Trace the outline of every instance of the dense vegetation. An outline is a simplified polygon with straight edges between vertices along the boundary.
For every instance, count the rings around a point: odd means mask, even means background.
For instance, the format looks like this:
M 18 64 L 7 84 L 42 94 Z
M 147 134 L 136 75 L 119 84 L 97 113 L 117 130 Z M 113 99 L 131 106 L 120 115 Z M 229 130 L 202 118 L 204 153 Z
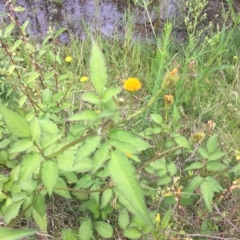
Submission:
M 26 36 L 27 21 L 21 27 L 14 17 L 0 31 L 0 170 L 0 214 L 2 225 L 0 229 L 0 239 L 62 239 L 66 240 L 115 239 L 240 239 L 239 213 L 240 159 L 240 98 L 239 29 L 240 17 L 234 11 L 230 2 L 228 11 L 223 12 L 221 25 L 207 24 L 203 1 L 196 0 L 194 4 L 187 4 L 189 12 L 184 21 L 187 38 L 186 42 L 177 43 L 171 33 L 175 22 L 165 22 L 161 36 L 157 36 L 153 27 L 154 41 L 138 41 L 132 37 L 132 32 L 127 30 L 124 39 L 108 39 L 98 34 L 83 42 L 73 38 L 67 46 L 58 42 L 58 36 L 67 29 L 54 30 L 50 27 L 48 35 L 41 43 L 32 42 Z M 134 1 L 148 11 L 146 1 Z M 24 9 L 16 6 L 11 14 Z

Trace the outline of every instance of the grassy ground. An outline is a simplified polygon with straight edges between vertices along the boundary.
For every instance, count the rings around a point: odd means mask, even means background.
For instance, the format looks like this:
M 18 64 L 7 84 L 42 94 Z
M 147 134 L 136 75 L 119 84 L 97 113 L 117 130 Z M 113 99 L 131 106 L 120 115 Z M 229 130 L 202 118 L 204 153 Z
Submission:
M 122 86 L 122 81 L 130 77 L 137 77 L 142 83 L 142 89 L 133 98 L 132 112 L 145 105 L 161 86 L 164 75 L 175 67 L 179 69 L 180 80 L 176 84 L 175 88 L 167 89 L 164 94 L 174 95 L 174 104 L 180 115 L 177 131 L 189 139 L 193 135 L 198 132 L 204 132 L 209 137 L 216 133 L 219 139 L 219 148 L 227 153 L 224 162 L 229 165 L 229 159 L 235 159 L 235 150 L 240 151 L 240 52 L 239 17 L 232 12 L 231 20 L 236 23 L 229 26 L 224 26 L 216 31 L 208 30 L 207 37 L 202 35 L 197 28 L 193 31 L 190 24 L 186 25 L 187 41 L 178 42 L 171 34 L 172 26 L 177 23 L 166 23 L 162 35 L 144 42 L 132 39 L 131 31 L 126 31 L 126 35 L 120 40 L 116 38 L 108 39 L 100 35 L 94 37 L 104 54 L 108 71 L 108 81 L 107 86 Z M 19 63 L 21 72 L 37 69 L 44 82 L 33 83 L 30 81 L 29 93 L 37 101 L 41 96 L 40 88 L 45 84 L 50 86 L 58 92 L 66 92 L 67 96 L 62 104 L 66 104 L 65 111 L 66 115 L 87 108 L 80 98 L 81 94 L 93 89 L 89 81 L 81 82 L 80 77 L 89 76 L 89 60 L 91 45 L 91 40 L 81 41 L 73 39 L 66 45 L 53 41 L 46 41 L 45 45 L 41 43 L 35 44 L 40 51 L 34 49 L 35 42 L 27 41 L 13 52 L 14 56 L 25 59 Z M 163 238 L 160 232 L 155 232 L 154 239 L 240 239 L 239 187 L 230 192 L 233 181 L 237 179 L 238 175 L 224 178 L 218 180 L 227 191 L 217 198 L 217 204 L 213 204 L 213 212 L 208 212 L 201 198 L 196 197 L 194 203 L 188 206 L 181 206 L 178 202 L 173 205 L 171 220 Z M 39 239 L 60 239 L 61 229 L 66 228 L 74 229 L 79 227 L 79 217 L 76 209 L 79 202 L 74 199 L 66 201 L 60 197 L 48 199 L 47 210 L 47 215 L 49 219 L 48 234 L 38 233 Z M 0 60 L 2 90 L 1 101 L 18 110 L 21 114 L 33 112 L 32 105 L 27 100 L 22 111 L 21 101 L 24 101 L 24 79 L 18 82 L 6 75 L 4 71 L 8 68 L 9 61 Z M 179 187 L 174 182 L 158 188 L 154 183 L 154 176 L 142 172 L 139 178 L 150 182 L 158 193 L 151 197 L 152 191 L 148 189 L 147 198 L 147 205 L 150 210 L 157 209 L 160 213 L 165 211 L 169 203 L 165 201 L 163 196 L 168 191 L 175 191 Z M 163 99 L 159 98 L 148 111 L 132 121 L 125 128 L 131 128 L 133 132 L 144 136 L 143 129 L 153 126 L 148 114 L 156 113 L 166 115 Z M 118 106 L 122 106 L 122 116 L 129 114 L 129 95 L 122 90 L 116 99 Z M 188 155 L 170 155 L 168 160 L 177 162 L 178 170 L 182 172 L 183 168 L 180 163 Z M 110 221 L 114 224 L 115 234 L 112 239 L 126 239 L 117 226 L 116 220 L 112 214 Z M 161 146 L 165 146 L 166 133 L 162 139 L 156 134 L 153 141 Z M 22 220 L 18 222 L 18 227 L 24 226 L 35 227 L 33 221 Z M 9 49 L 15 40 L 9 39 L 8 46 L 4 46 L 2 41 L 1 55 Z M 150 155 L 154 155 L 154 150 L 143 153 L 141 157 L 145 163 Z M 48 83 L 48 77 L 52 70 L 54 81 Z M 141 239 L 152 239 L 151 234 L 141 236 Z M 67 56 L 73 59 L 69 62 L 64 61 Z M 186 176 L 182 173 L 183 181 Z

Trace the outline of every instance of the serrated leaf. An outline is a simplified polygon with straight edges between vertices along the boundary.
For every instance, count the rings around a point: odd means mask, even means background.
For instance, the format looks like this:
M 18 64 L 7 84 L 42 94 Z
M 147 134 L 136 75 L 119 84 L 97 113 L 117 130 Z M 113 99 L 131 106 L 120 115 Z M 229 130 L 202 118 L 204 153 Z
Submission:
M 187 188 L 182 191 L 185 192 L 193 193 L 195 189 L 199 186 L 200 186 L 200 185 L 204 180 L 203 178 L 199 176 L 195 176 L 191 181 L 187 187 Z
M 206 179 L 207 180 L 214 191 L 214 192 L 218 192 L 219 193 L 221 191 L 223 191 L 223 189 L 219 183 L 214 177 L 210 176 L 206 177 Z
M 86 92 L 82 94 L 82 97 L 81 95 L 82 100 L 89 102 L 93 104 L 98 104 L 100 101 L 99 97 L 93 92 Z
M 49 195 L 51 196 L 53 189 L 58 178 L 58 167 L 56 162 L 54 161 L 46 161 L 43 163 L 42 172 L 42 181 L 47 189 Z
M 105 62 L 104 57 L 102 52 L 93 39 L 92 42 L 92 47 L 90 61 L 90 78 L 91 82 L 97 93 L 101 96 L 104 88 L 106 84 L 107 80 L 107 71 Z
M 41 218 L 43 218 L 44 215 L 46 215 L 46 207 L 45 200 L 44 196 L 43 196 L 40 194 L 39 194 L 36 201 L 33 203 L 33 207 L 36 212 L 38 213 Z
M 227 167 L 226 165 L 217 161 L 209 161 L 208 163 L 207 161 L 206 167 L 208 171 L 220 171 L 226 169 Z
M 113 195 L 113 193 L 111 189 L 108 189 L 104 191 L 102 195 L 101 202 L 101 209 L 102 209 L 108 204 L 109 204 L 111 199 Z
M 30 133 L 33 139 L 37 141 L 38 140 L 39 140 L 41 133 L 40 125 L 37 117 L 35 117 L 31 120 L 30 125 Z
M 96 149 L 99 145 L 101 141 L 101 136 L 97 135 L 98 136 L 91 136 L 86 139 L 80 146 L 78 150 L 74 164 L 76 164 L 84 160 L 84 158 L 85 158 L 95 151 Z
M 52 134 L 54 135 L 46 136 L 41 138 L 40 143 L 41 147 L 44 149 L 52 144 L 58 140 L 62 137 L 62 134 Z
M 47 105 L 49 105 L 51 103 L 52 95 L 51 90 L 48 88 L 45 89 L 41 91 L 43 92 L 41 93 L 42 97 L 42 102 Z
M 72 230 L 68 229 L 63 229 L 62 232 L 62 239 L 65 240 L 79 240 L 79 238 L 75 236 L 72 232 Z
M 4 106 L 5 105 L 0 104 L 0 111 L 7 126 L 7 127 L 11 133 L 19 137 L 30 137 L 30 129 L 29 124 L 25 118 L 9 109 Z
M 60 170 L 64 171 L 69 172 L 73 171 L 73 166 L 75 159 L 76 155 L 75 157 L 75 150 L 71 150 L 69 149 L 65 151 L 61 154 L 57 156 L 57 161 L 59 170 Z
M 92 176 L 88 174 L 87 174 L 83 176 L 78 180 L 78 181 L 75 186 L 75 189 L 79 189 L 86 188 L 90 187 L 94 182 Z
M 37 188 L 37 182 L 31 179 L 28 179 L 28 181 L 25 181 L 18 185 L 25 191 L 30 192 L 31 192 L 35 191 Z
M 40 125 L 43 130 L 52 134 L 57 134 L 58 132 L 58 128 L 57 126 L 53 121 L 49 120 L 45 120 L 41 119 L 43 120 L 39 120 Z
M 81 113 L 79 113 L 72 115 L 69 119 L 68 117 L 68 121 L 92 121 L 96 119 L 97 119 L 98 115 L 99 114 L 95 111 L 91 110 L 86 110 L 82 111 Z
M 206 180 L 202 182 L 200 186 L 201 191 L 203 196 L 204 201 L 209 211 L 213 210 L 212 209 L 212 206 L 211 206 L 214 194 L 214 192 L 211 186 L 208 181 L 207 182 Z
M 4 217 L 5 222 L 8 223 L 14 218 L 18 215 L 20 208 L 24 200 L 20 200 L 22 201 L 14 202 L 13 202 L 7 207 Z
M 37 225 L 40 229 L 41 231 L 46 233 L 47 231 L 47 222 L 46 213 L 42 218 L 34 208 L 33 210 L 33 217 Z
M 208 159 L 209 158 L 209 154 L 207 150 L 205 148 L 199 147 L 198 150 L 199 153 L 203 158 Z
M 173 136 L 174 140 L 177 144 L 178 145 L 184 147 L 189 147 L 189 141 L 183 136 L 178 133 L 172 133 L 171 136 L 172 138 Z
M 119 210 L 118 223 L 118 224 L 121 229 L 125 229 L 128 225 L 130 221 L 130 218 L 128 212 L 126 208 L 123 208 Z
M 21 152 L 26 150 L 32 147 L 33 145 L 33 144 L 32 140 L 28 139 L 29 138 L 26 138 L 22 139 L 18 140 L 20 141 L 15 142 L 11 148 L 10 153 Z
M 17 230 L 12 228 L 2 227 L 0 229 L 0 239 L 3 240 L 19 240 L 29 236 L 31 236 L 37 233 L 37 230 L 27 229 L 29 230 Z
M 128 143 L 124 142 L 114 139 L 110 139 L 109 144 L 110 142 L 111 147 L 112 146 L 124 154 L 128 153 L 133 154 L 138 154 L 139 152 L 135 147 Z
M 229 172 L 229 173 L 234 172 L 237 174 L 237 173 L 240 169 L 240 163 L 237 164 L 233 167 L 232 168 Z
M 4 139 L 4 140 L 0 142 L 0 149 L 6 148 L 9 144 L 11 141 L 11 139 L 9 138 L 8 138 Z
M 87 219 L 83 221 L 80 226 L 79 231 L 79 238 L 82 240 L 88 240 L 92 239 L 93 230 L 92 225 L 92 223 L 90 219 Z
M 200 162 L 195 162 L 191 164 L 185 168 L 185 171 L 194 170 L 194 169 L 198 169 L 202 168 L 202 163 Z
M 162 116 L 159 114 L 152 114 L 150 115 L 153 121 L 158 124 L 162 124 L 163 120 Z
M 208 159 L 209 161 L 216 160 L 220 159 L 221 158 L 227 154 L 225 152 L 219 151 L 218 150 L 214 152 L 210 154 L 210 155 Z
M 10 52 L 14 52 L 19 46 L 20 44 L 21 46 L 22 40 L 23 39 L 18 39 L 20 40 L 15 41 L 14 45 L 10 48 Z
M 32 175 L 35 170 L 40 167 L 41 161 L 42 158 L 40 154 L 36 153 L 29 153 L 24 157 L 20 168 L 19 179 L 18 178 L 19 183 L 23 182 L 27 179 L 31 178 Z
M 176 163 L 170 162 L 168 166 L 168 170 L 171 174 L 172 176 L 176 174 L 177 172 L 177 168 L 175 164 Z
M 125 229 L 124 228 L 123 234 L 124 236 L 130 239 L 138 239 L 140 238 L 142 234 L 137 228 L 131 228 L 133 227 Z
M 58 178 L 55 185 L 54 190 L 54 192 L 58 194 L 63 197 L 67 198 L 71 198 L 71 196 L 68 190 L 67 191 L 68 187 L 65 182 L 62 178 L 58 177 Z M 65 190 L 60 190 L 63 189 Z M 57 189 L 58 188 L 60 189 Z
M 107 88 L 102 95 L 102 102 L 107 102 L 119 93 L 120 93 L 121 89 L 122 88 L 118 87 L 116 88 Z
M 158 185 L 161 186 L 162 185 L 166 185 L 172 181 L 170 177 L 167 175 L 165 175 L 159 178 L 161 179 L 158 181 Z
M 97 232 L 102 236 L 100 237 L 107 238 L 111 238 L 113 235 L 113 229 L 111 225 L 105 222 L 101 221 L 96 221 L 94 225 L 95 225 L 95 228 Z
M 168 227 L 171 217 L 171 211 L 173 210 L 169 209 L 165 214 L 163 218 L 162 219 L 161 224 L 160 222 L 161 230 L 167 229 L 166 228 Z
M 206 146 L 209 154 L 210 154 L 216 151 L 218 146 L 217 137 L 217 135 L 215 134 L 211 136 L 208 140 Z
M 93 160 L 92 167 L 92 173 L 95 173 L 102 165 L 108 158 L 109 152 L 109 147 L 110 147 L 108 143 L 106 142 L 100 146 L 95 153 L 92 162 Z
M 25 74 L 24 78 L 25 78 L 26 83 L 31 83 L 35 81 L 40 75 L 40 73 L 36 71 L 32 72 L 30 72 Z
M 138 137 L 137 137 L 131 133 L 123 130 L 117 129 L 110 131 L 110 132 L 108 136 L 113 139 L 115 139 L 119 141 L 128 143 L 130 144 L 134 147 L 139 151 L 141 151 L 151 147 L 148 142 L 143 141 L 143 140 Z
M 131 205 L 131 209 L 128 210 L 131 211 L 140 218 L 144 221 L 150 226 L 154 226 L 148 214 L 148 211 L 146 207 L 142 191 L 137 181 L 134 167 L 126 156 L 113 151 L 111 154 L 111 159 L 110 159 L 108 167 L 110 175 L 113 181 L 116 185 L 116 187 L 128 202 L 129 205 Z

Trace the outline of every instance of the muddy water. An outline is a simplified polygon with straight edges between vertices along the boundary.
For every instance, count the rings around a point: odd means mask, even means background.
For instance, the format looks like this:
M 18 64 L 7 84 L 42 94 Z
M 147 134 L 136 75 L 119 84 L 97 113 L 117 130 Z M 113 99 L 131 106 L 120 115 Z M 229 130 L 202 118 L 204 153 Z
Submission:
M 121 37 L 126 34 L 132 34 L 134 38 L 151 38 L 153 35 L 152 26 L 158 35 L 160 34 L 164 21 L 171 18 L 174 19 L 178 14 L 178 0 L 167 0 L 155 1 L 154 6 L 149 5 L 149 15 L 143 8 L 134 6 L 129 8 L 126 0 L 62 0 L 61 2 L 56 0 L 19 0 L 11 1 L 8 0 L 4 1 L 0 1 L 0 12 L 10 13 L 11 7 L 20 6 L 24 7 L 25 11 L 16 13 L 19 23 L 21 24 L 28 20 L 29 24 L 27 30 L 30 37 L 39 40 L 44 38 L 47 34 L 49 26 L 54 27 L 55 31 L 61 28 L 65 28 L 69 31 L 65 31 L 60 37 L 60 41 L 65 42 L 69 42 L 69 33 L 75 37 L 83 39 L 95 33 L 100 33 L 111 38 L 116 37 Z M 0 17 L 0 24 L 1 24 L 6 17 Z M 132 26 L 132 33 L 129 33 L 129 26 Z M 152 20 L 153 25 L 150 24 Z

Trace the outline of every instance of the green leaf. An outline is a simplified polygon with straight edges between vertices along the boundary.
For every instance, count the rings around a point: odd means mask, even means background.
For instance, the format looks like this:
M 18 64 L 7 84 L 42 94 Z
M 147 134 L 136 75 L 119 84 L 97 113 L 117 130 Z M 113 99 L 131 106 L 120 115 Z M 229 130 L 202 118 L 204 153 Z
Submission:
M 97 45 L 93 39 L 92 41 L 92 48 L 90 60 L 90 78 L 91 82 L 97 93 L 101 96 L 104 88 L 106 84 L 107 80 L 107 71 L 105 62 L 103 54 L 100 49 Z
M 209 154 L 210 154 L 216 151 L 218 146 L 217 137 L 217 135 L 215 134 L 211 136 L 208 140 L 206 146 Z
M 15 135 L 19 137 L 30 137 L 30 129 L 29 124 L 25 118 L 9 109 L 4 106 L 5 105 L 0 104 L 0 113 L 1 113 L 6 124 L 10 132 Z
M 109 146 L 108 142 L 106 142 L 100 146 L 95 153 L 92 162 L 93 160 L 92 167 L 92 173 L 95 173 L 102 165 L 108 158 L 109 154 L 109 150 L 110 146 Z
M 105 102 L 103 103 L 107 102 L 115 96 L 120 93 L 121 89 L 122 88 L 118 87 L 116 88 L 107 88 L 102 95 L 102 102 Z
M 81 95 L 82 100 L 89 102 L 93 104 L 98 104 L 100 101 L 99 97 L 93 92 L 86 92 L 82 94 L 82 97 Z
M 31 83 L 35 81 L 40 75 L 40 73 L 36 71 L 32 72 L 30 72 L 25 74 L 23 77 L 24 79 L 25 77 L 25 82 L 27 83 Z
M 161 179 L 158 181 L 158 185 L 161 186 L 162 185 L 166 185 L 171 182 L 171 178 L 167 175 L 165 175 L 159 178 Z
M 54 192 L 58 194 L 63 197 L 67 198 L 71 198 L 71 196 L 68 190 L 67 191 L 68 187 L 65 182 L 62 178 L 58 177 L 57 181 L 54 188 Z M 62 188 L 65 190 L 60 189 L 56 189 L 58 188 Z
M 203 178 L 199 176 L 195 176 L 191 181 L 187 187 L 187 188 L 182 191 L 185 192 L 193 193 L 195 189 L 199 186 L 200 186 L 200 185 L 204 180 Z
M 41 141 L 40 139 L 40 144 L 43 149 L 44 149 L 52 144 L 58 140 L 62 137 L 62 134 L 53 134 L 53 135 L 42 137 Z
M 90 219 L 88 219 L 84 220 L 81 224 L 81 225 L 79 229 L 79 238 L 82 240 L 88 240 L 92 239 L 93 231 L 92 227 L 92 223 Z
M 45 217 L 43 216 L 46 215 L 46 207 L 45 200 L 44 196 L 43 196 L 40 194 L 39 194 L 36 201 L 33 203 L 33 207 L 36 212 L 38 213 L 41 218 Z
M 178 145 L 183 147 L 187 147 L 188 149 L 189 145 L 189 141 L 183 136 L 178 133 L 172 133 L 171 136 L 172 138 L 173 136 L 174 140 L 177 144 Z
M 9 144 L 10 142 L 11 144 L 11 139 L 9 138 L 8 138 L 4 139 L 4 140 L 0 142 L 0 149 L 6 148 Z
M 74 164 L 76 164 L 84 160 L 84 158 L 85 158 L 95 151 L 96 149 L 99 145 L 101 140 L 101 136 L 97 135 L 98 136 L 91 136 L 86 139 L 80 146 L 78 150 Z
M 13 23 L 9 24 L 6 28 L 5 26 L 4 36 L 2 37 L 6 38 L 11 34 L 15 26 L 15 23 Z
M 43 120 L 39 120 L 40 125 L 43 130 L 52 134 L 57 134 L 58 132 L 58 128 L 57 126 L 53 121 L 49 120 L 45 120 L 41 119 Z
M 113 193 L 111 189 L 108 189 L 104 191 L 102 195 L 101 202 L 101 209 L 102 209 L 108 204 L 109 204 L 111 199 L 113 195 Z
M 208 181 L 207 182 L 206 180 L 202 182 L 200 186 L 201 191 L 203 196 L 204 201 L 209 211 L 211 211 L 212 207 L 211 204 L 213 199 L 214 193 L 214 192 L 211 186 Z
M 124 228 L 123 234 L 124 236 L 130 239 L 138 239 L 140 238 L 142 234 L 137 228 L 131 228 L 133 227 L 125 229 Z
M 79 238 L 78 238 L 74 235 L 70 229 L 63 229 L 62 232 L 62 239 L 65 240 L 79 240 Z
M 7 207 L 4 218 L 5 222 L 8 223 L 14 218 L 18 215 L 20 208 L 24 200 L 20 200 L 22 201 L 14 202 L 13 202 Z
M 40 125 L 37 117 L 35 117 L 31 120 L 30 125 L 30 133 L 33 139 L 37 141 L 39 140 L 41 133 Z
M 155 123 L 156 123 L 161 125 L 163 121 L 163 119 L 161 115 L 159 114 L 152 114 L 150 115 L 152 119 Z
M 195 162 L 191 164 L 185 168 L 185 171 L 194 170 L 194 169 L 198 169 L 202 168 L 202 163 L 200 162 Z
M 221 151 L 218 151 L 218 150 L 210 154 L 208 161 L 209 159 L 209 161 L 216 160 L 220 159 L 221 158 L 226 155 L 226 153 Z
M 234 172 L 235 172 L 236 175 L 237 173 L 240 169 L 240 163 L 236 164 L 233 168 L 232 166 L 232 169 L 230 169 L 229 173 Z
M 217 161 L 210 161 L 208 162 L 207 162 L 206 166 L 208 171 L 220 171 L 226 169 L 227 167 L 226 165 Z
M 124 154 L 129 153 L 134 154 L 138 154 L 139 152 L 135 147 L 128 143 L 124 142 L 114 139 L 110 139 L 109 144 L 110 142 L 111 147 L 112 146 Z
M 14 7 L 14 11 L 17 12 L 21 12 L 25 11 L 24 7 L 20 6 L 16 6 L 18 7 Z
M 146 207 L 143 195 L 141 188 L 138 183 L 136 177 L 135 170 L 129 159 L 125 155 L 117 153 L 114 150 L 111 154 L 111 158 L 108 166 L 111 177 L 113 181 L 116 185 L 116 187 L 119 191 L 124 197 L 128 203 L 128 206 L 131 205 L 131 209 L 128 210 L 131 211 L 140 218 L 148 224 L 148 225 L 153 226 L 153 224 L 148 214 L 148 211 Z
M 11 148 L 10 153 L 21 152 L 26 150 L 32 147 L 33 145 L 33 144 L 32 140 L 28 139 L 29 138 L 26 138 L 22 139 L 18 140 L 20 141 L 15 142 Z
M 51 196 L 52 192 L 58 177 L 58 167 L 56 162 L 54 161 L 46 161 L 43 163 L 42 174 L 42 181 L 45 186 L 47 189 L 49 195 Z
M 107 238 L 111 238 L 113 235 L 113 229 L 111 225 L 105 222 L 101 221 L 96 221 L 94 225 L 95 225 L 95 228 L 97 232 L 102 236 L 100 237 Z
M 37 182 L 31 179 L 28 179 L 28 181 L 25 181 L 18 185 L 23 189 L 23 190 L 28 192 L 32 192 L 36 190 L 37 190 Z
M 148 142 L 146 142 L 137 137 L 131 133 L 123 130 L 117 129 L 115 130 L 110 131 L 109 136 L 110 138 L 115 139 L 119 141 L 128 143 L 132 145 L 134 147 L 139 151 L 141 151 L 151 147 Z
M 52 94 L 50 89 L 49 88 L 45 88 L 47 89 L 42 90 L 42 100 L 43 104 L 49 105 L 51 102 L 52 98 Z
M 34 208 L 33 210 L 33 217 L 37 225 L 40 229 L 41 231 L 46 233 L 47 231 L 47 222 L 46 213 L 42 218 Z
M 177 168 L 174 162 L 170 162 L 168 166 L 168 171 L 170 172 L 172 176 L 176 174 L 177 172 Z
M 40 154 L 36 153 L 29 153 L 24 157 L 20 168 L 19 179 L 18 178 L 19 183 L 23 182 L 27 179 L 31 178 L 33 173 L 36 169 L 40 167 L 41 162 L 42 158 Z
M 79 113 L 72 115 L 69 119 L 68 117 L 68 121 L 92 121 L 96 119 L 97 119 L 98 115 L 99 114 L 95 111 L 91 110 L 86 110 L 82 111 L 81 113 Z
M 22 44 L 22 39 L 18 39 L 20 40 L 15 41 L 14 45 L 10 48 L 10 52 L 14 52 L 19 46 L 20 45 Z
M 29 230 L 18 230 L 10 228 L 2 227 L 0 229 L 0 239 L 3 240 L 19 240 L 29 236 L 33 235 L 37 233 L 37 230 L 27 229 Z
M 128 225 L 130 221 L 130 218 L 128 212 L 126 208 L 123 208 L 119 210 L 118 222 L 118 226 L 119 225 L 121 229 L 125 229 Z
M 220 193 L 218 192 L 223 191 L 223 189 L 219 183 L 214 177 L 209 176 L 205 178 L 207 179 L 205 180 L 207 180 L 214 191 Z
M 161 221 L 160 226 L 161 226 L 161 230 L 162 230 L 166 229 L 169 225 L 170 220 L 171 218 L 171 214 L 172 210 L 170 208 L 165 214 Z
M 199 153 L 203 158 L 208 159 L 209 158 L 209 154 L 207 150 L 205 148 L 199 147 L 198 150 Z

